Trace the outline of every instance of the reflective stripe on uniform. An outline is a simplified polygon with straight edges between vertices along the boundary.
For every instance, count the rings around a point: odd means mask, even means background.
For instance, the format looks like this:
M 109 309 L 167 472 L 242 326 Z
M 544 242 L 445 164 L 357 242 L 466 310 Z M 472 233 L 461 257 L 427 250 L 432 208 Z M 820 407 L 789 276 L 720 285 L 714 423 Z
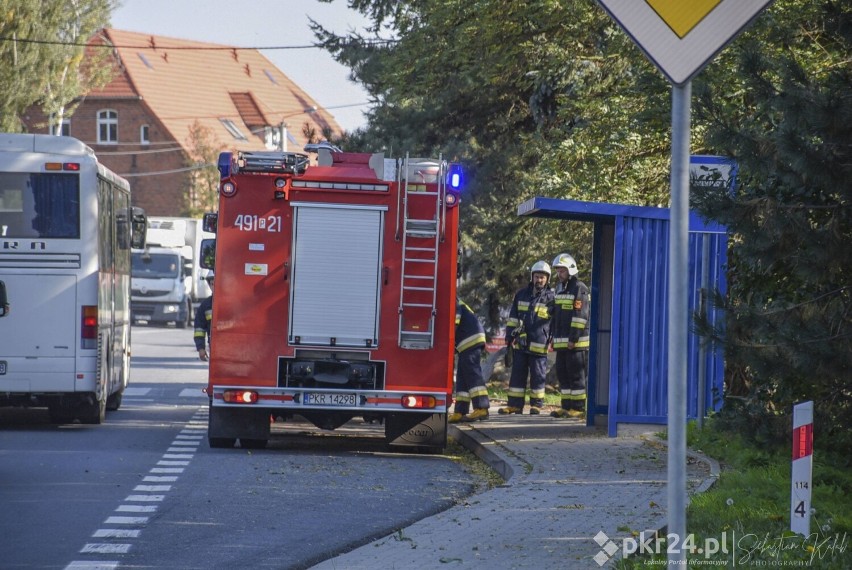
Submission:
M 518 397 L 523 398 L 525 395 L 525 389 L 521 388 L 515 388 L 509 387 L 507 391 L 507 395 L 511 397 Z
M 486 337 L 484 333 L 477 333 L 457 342 L 458 346 L 457 347 L 457 352 L 463 352 L 463 351 L 479 344 L 485 344 L 486 340 Z

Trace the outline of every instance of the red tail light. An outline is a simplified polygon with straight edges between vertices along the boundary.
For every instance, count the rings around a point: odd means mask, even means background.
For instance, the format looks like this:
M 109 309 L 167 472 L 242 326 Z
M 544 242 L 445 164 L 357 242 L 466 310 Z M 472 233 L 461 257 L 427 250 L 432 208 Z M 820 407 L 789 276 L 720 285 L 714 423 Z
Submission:
M 247 404 L 255 404 L 258 400 L 258 396 L 257 392 L 249 390 L 225 390 L 223 394 L 223 400 L 228 403 Z
M 81 317 L 81 348 L 86 349 L 93 349 L 97 348 L 98 325 L 98 310 L 97 306 L 83 306 Z
M 438 403 L 435 396 L 406 394 L 401 397 L 401 404 L 404 408 L 423 409 L 434 409 Z

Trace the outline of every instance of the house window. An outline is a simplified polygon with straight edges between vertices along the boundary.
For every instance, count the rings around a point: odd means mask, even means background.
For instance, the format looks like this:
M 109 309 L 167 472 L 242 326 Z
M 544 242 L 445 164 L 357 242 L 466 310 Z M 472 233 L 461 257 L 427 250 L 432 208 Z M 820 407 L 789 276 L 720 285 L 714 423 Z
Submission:
M 118 116 L 116 110 L 102 110 L 97 112 L 98 134 L 98 138 L 97 142 L 100 144 L 114 144 L 118 142 L 117 132 L 118 124 Z
M 52 120 L 49 129 L 49 133 L 52 135 L 70 136 L 70 119 L 63 119 L 61 124 L 57 124 Z
M 220 118 L 219 120 L 230 134 L 237 140 L 244 141 L 248 140 L 246 136 L 245 136 L 231 119 L 224 118 Z
M 149 125 L 140 125 L 140 144 L 150 144 L 149 131 Z

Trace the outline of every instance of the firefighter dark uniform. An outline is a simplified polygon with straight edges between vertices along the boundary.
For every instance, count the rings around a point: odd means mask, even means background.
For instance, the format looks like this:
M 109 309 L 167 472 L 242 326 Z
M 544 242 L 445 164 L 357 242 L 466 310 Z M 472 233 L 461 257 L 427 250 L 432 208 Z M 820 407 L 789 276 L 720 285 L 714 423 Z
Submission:
M 590 296 L 588 287 L 576 277 L 578 270 L 574 258 L 568 254 L 562 253 L 554 259 L 553 267 L 557 274 L 562 273 L 555 293 L 555 305 L 551 329 L 553 346 L 556 356 L 555 367 L 561 395 L 561 409 L 551 413 L 555 417 L 584 417 L 586 407 L 586 383 L 588 371 L 588 357 L 590 342 L 589 322 L 590 312 Z
M 449 418 L 449 423 L 456 423 L 462 421 L 475 421 L 487 419 L 490 404 L 481 366 L 481 356 L 486 340 L 484 329 L 479 320 L 469 306 L 457 298 L 456 303 L 455 330 L 455 344 L 458 355 L 456 375 L 456 386 L 454 412 Z M 471 402 L 475 411 L 469 413 Z
M 195 314 L 194 327 L 194 343 L 200 359 L 204 361 L 208 360 L 209 356 L 207 348 L 210 343 L 213 296 L 212 294 L 207 298 L 202 300 Z M 209 272 L 205 278 L 212 290 L 214 278 L 213 273 Z
M 547 262 L 539 261 L 531 267 L 531 283 L 516 293 L 511 307 L 506 329 L 506 344 L 514 347 L 507 406 L 498 410 L 502 414 L 523 413 L 527 380 L 529 376 L 530 392 L 530 414 L 535 415 L 540 413 L 543 405 L 547 367 L 547 351 L 550 338 L 550 326 L 555 292 L 547 286 L 551 271 Z M 537 278 L 535 274 L 546 275 L 546 279 Z M 541 285 L 537 287 L 537 279 Z

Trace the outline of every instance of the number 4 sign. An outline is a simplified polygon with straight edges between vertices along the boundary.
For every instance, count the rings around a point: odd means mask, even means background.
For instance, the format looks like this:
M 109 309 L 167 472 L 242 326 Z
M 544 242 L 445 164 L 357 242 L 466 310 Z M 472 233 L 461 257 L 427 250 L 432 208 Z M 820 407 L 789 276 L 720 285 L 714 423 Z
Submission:
M 791 524 L 791 531 L 806 536 L 810 535 L 810 521 L 812 482 L 813 437 L 813 401 L 808 401 L 794 406 L 793 421 L 791 512 L 790 516 Z

